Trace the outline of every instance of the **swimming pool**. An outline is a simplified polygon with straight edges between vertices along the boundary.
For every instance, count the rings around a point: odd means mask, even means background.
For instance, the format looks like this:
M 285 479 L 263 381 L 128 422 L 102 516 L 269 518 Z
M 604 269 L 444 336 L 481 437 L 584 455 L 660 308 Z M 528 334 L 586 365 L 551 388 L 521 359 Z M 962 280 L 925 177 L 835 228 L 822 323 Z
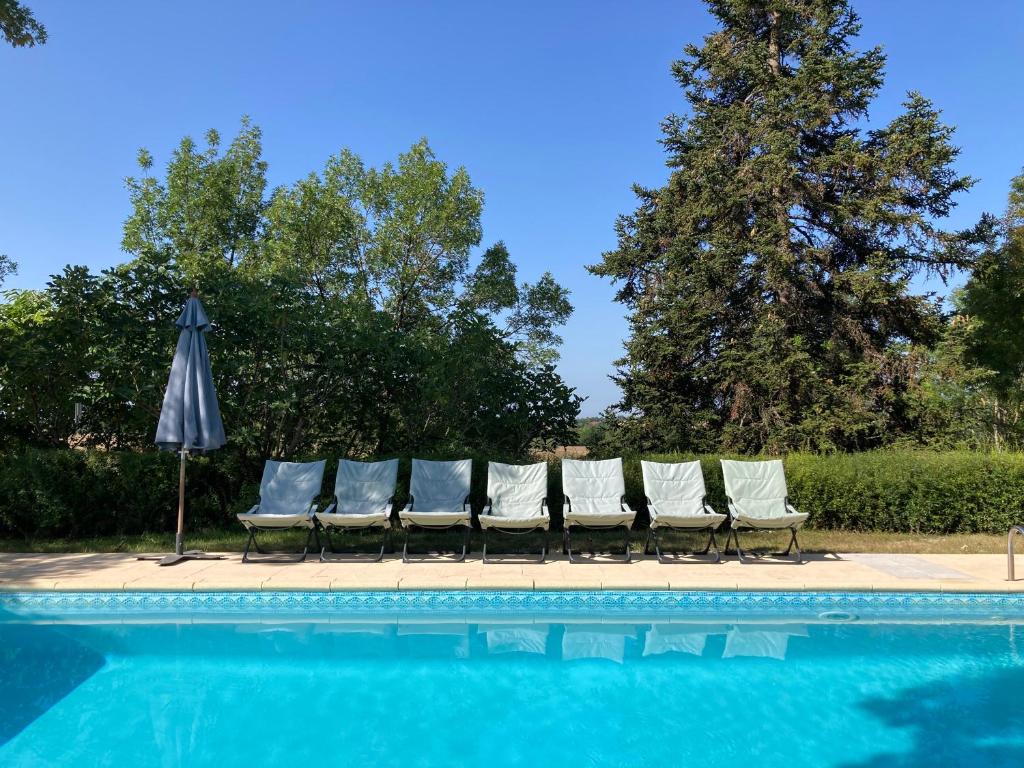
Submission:
M 360 593 L 0 593 L 0 766 L 354 765 L 407 766 L 596 766 L 649 765 L 842 766 L 846 768 L 1024 765 L 1024 636 L 1024 598 L 1011 595 L 680 592 L 368 592 Z

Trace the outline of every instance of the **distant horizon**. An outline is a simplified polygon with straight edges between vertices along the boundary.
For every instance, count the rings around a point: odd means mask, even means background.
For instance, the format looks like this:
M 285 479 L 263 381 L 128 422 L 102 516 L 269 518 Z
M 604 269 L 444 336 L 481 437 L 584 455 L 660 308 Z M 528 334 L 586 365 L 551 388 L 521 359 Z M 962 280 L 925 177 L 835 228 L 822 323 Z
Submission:
M 96 272 L 127 260 L 120 248 L 121 226 L 130 209 L 123 178 L 137 173 L 135 154 L 141 146 L 153 152 L 158 176 L 179 139 L 216 129 L 229 141 L 246 113 L 263 129 L 269 186 L 289 183 L 322 168 L 328 156 L 348 147 L 372 166 L 391 160 L 423 136 L 451 168 L 462 165 L 485 195 L 483 247 L 504 240 L 524 281 L 550 270 L 571 292 L 576 311 L 562 334 L 560 373 L 586 399 L 580 417 L 593 417 L 619 398 L 610 376 L 628 330 L 622 306 L 613 302 L 615 287 L 584 270 L 615 244 L 614 218 L 635 208 L 630 185 L 660 186 L 668 176 L 658 128 L 665 115 L 685 109 L 682 93 L 669 74 L 670 63 L 714 28 L 702 3 L 651 2 L 634 9 L 611 3 L 526 4 L 492 8 L 461 2 L 428 7 L 410 3 L 382 6 L 309 4 L 294 9 L 263 2 L 209 6 L 190 0 L 172 7 L 112 3 L 97 7 L 33 0 L 30 7 L 50 33 L 47 44 L 31 49 L 0 48 L 0 99 L 18 108 L 0 126 L 0 143 L 8 149 L 0 182 L 0 251 L 20 264 L 2 289 L 40 289 L 66 264 L 84 264 Z M 980 180 L 944 225 L 951 228 L 969 227 L 984 212 L 1003 213 L 1010 178 L 1024 166 L 1024 104 L 1013 98 L 1024 57 L 1017 38 L 1024 27 L 1024 5 L 1005 0 L 978 6 L 956 2 L 853 2 L 865 25 L 857 47 L 883 46 L 888 57 L 886 82 L 871 110 L 871 126 L 883 125 L 896 113 L 907 90 L 919 90 L 941 110 L 944 122 L 958 127 L 953 142 L 963 149 L 955 168 Z M 963 279 L 961 275 L 949 285 L 921 279 L 916 286 L 944 296 Z

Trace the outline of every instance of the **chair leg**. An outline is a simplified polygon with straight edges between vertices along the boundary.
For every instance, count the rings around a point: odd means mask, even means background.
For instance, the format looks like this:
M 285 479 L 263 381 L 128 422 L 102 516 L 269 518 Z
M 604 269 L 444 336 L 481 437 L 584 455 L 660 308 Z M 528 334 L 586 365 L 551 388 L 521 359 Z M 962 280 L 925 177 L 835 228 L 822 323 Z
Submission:
M 319 562 L 328 562 L 328 558 L 326 557 L 326 553 L 329 548 L 332 553 L 335 551 L 329 528 L 325 527 L 324 531 L 326 543 L 321 548 Z
M 749 562 L 749 558 L 745 559 L 739 540 L 738 531 L 737 529 L 734 533 L 734 537 L 738 558 L 740 563 L 745 563 Z
M 464 534 L 461 552 L 455 550 L 457 556 L 454 562 L 464 562 L 468 554 L 471 532 L 471 525 L 460 526 L 464 529 Z M 404 563 L 409 563 L 409 549 L 408 549 L 411 526 L 405 527 L 405 536 L 402 557 Z M 428 528 L 424 530 L 449 530 L 454 526 L 442 529 L 440 528 Z M 417 562 L 423 562 L 427 560 L 421 560 Z
M 315 526 L 315 524 L 310 530 L 303 549 L 301 557 L 298 561 L 303 562 L 307 555 L 311 544 L 315 538 L 319 544 L 319 536 Z
M 574 557 L 571 539 L 571 527 L 566 525 L 563 529 L 563 551 L 568 557 L 570 563 L 578 563 L 578 559 Z M 621 558 L 613 555 L 608 556 L 618 562 L 631 563 L 631 551 L 630 547 L 631 537 L 631 528 L 628 526 L 622 526 L 626 529 L 625 542 L 625 553 Z M 592 555 L 596 554 L 592 547 L 591 552 Z M 591 540 L 591 548 L 593 543 Z
M 719 549 L 717 543 L 715 534 L 715 530 L 712 528 L 709 533 L 709 546 L 713 547 L 715 555 L 715 563 L 720 563 L 722 560 L 722 554 Z
M 332 555 L 341 554 L 334 546 L 330 533 L 330 528 L 325 526 L 324 533 L 327 540 L 327 545 L 321 548 L 320 562 L 365 562 L 366 558 L 360 553 L 352 553 L 348 556 L 344 557 L 328 557 L 328 549 Z M 369 562 L 379 562 L 383 559 L 389 536 L 389 528 L 386 527 L 382 529 L 380 550 Z M 372 527 L 367 528 L 358 528 L 352 530 L 360 530 L 373 531 Z
M 549 531 L 537 528 L 535 529 L 527 529 L 523 531 L 514 531 L 499 529 L 494 529 L 499 532 L 506 533 L 510 535 L 521 535 L 534 532 L 538 530 L 542 530 L 544 536 L 539 558 L 516 562 L 541 563 L 545 562 L 549 543 Z M 482 562 L 487 563 L 494 563 L 493 558 L 488 560 L 487 553 L 487 545 L 489 529 L 483 528 L 483 549 Z
M 571 537 L 571 526 L 565 526 L 563 530 L 563 553 L 567 554 L 569 562 L 572 563 L 576 562 L 573 555 Z
M 314 537 L 319 545 L 319 537 L 315 526 L 309 529 L 302 552 L 296 555 L 285 552 L 272 552 L 265 550 L 260 546 L 256 533 L 258 529 L 250 527 L 250 536 L 243 553 L 242 562 L 247 563 L 257 562 L 290 563 L 304 562 Z M 250 545 L 254 546 L 258 555 L 266 555 L 267 559 L 254 560 L 250 555 Z
M 464 528 L 464 533 L 463 544 L 461 554 L 457 559 L 456 562 L 464 562 L 466 558 L 469 546 L 471 526 L 467 525 Z
M 255 542 L 255 530 L 251 528 L 249 530 L 249 536 L 246 543 L 243 553 L 242 560 L 243 563 L 249 562 L 249 553 L 251 545 Z
M 662 551 L 660 544 L 659 529 L 653 529 L 649 530 L 649 539 L 654 541 L 657 558 L 659 563 L 666 563 L 679 562 L 681 557 L 689 556 L 693 557 L 709 555 L 713 549 L 714 564 L 722 561 L 722 554 L 718 546 L 714 528 L 707 528 L 707 539 L 705 548 L 688 554 L 675 549 L 671 552 L 672 558 Z M 728 538 L 725 546 L 728 547 Z M 648 553 L 645 547 L 645 555 Z
M 791 551 L 795 548 L 794 562 L 798 563 L 802 562 L 802 553 L 797 538 L 797 533 L 795 527 L 790 529 L 791 537 L 789 543 L 785 551 L 777 554 L 782 557 L 789 557 Z
M 646 556 L 650 554 L 650 545 L 652 537 L 656 529 L 649 527 L 648 529 L 644 547 L 644 555 Z
M 729 543 L 731 540 L 735 540 L 737 558 L 740 563 L 746 563 L 750 561 L 744 558 L 744 555 L 739 541 L 738 530 L 734 528 L 731 528 L 727 537 L 724 554 L 727 556 L 731 554 L 729 551 Z

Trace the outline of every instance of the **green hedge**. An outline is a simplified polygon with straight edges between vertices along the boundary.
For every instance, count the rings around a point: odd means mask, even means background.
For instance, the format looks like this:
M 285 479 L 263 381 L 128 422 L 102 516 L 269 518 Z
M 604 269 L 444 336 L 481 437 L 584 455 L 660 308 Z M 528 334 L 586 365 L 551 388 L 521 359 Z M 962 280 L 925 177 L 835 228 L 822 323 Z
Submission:
M 784 459 L 791 499 L 800 510 L 811 514 L 809 525 L 816 528 L 934 533 L 1005 532 L 1011 524 L 1024 521 L 1024 453 L 880 451 L 839 455 L 792 454 Z M 33 449 L 25 449 L 0 455 L 0 537 L 45 538 L 122 535 L 173 530 L 176 513 L 178 460 L 172 454 Z M 260 463 L 244 464 L 228 452 L 190 460 L 188 472 L 188 524 L 190 528 L 223 528 L 235 525 L 234 514 L 252 504 L 257 497 Z M 647 521 L 639 459 L 625 459 L 627 500 Z M 726 510 L 718 457 L 703 456 L 702 461 L 710 503 L 720 511 Z M 473 497 L 475 509 L 482 506 L 486 491 L 486 457 L 474 456 Z M 549 473 L 549 504 L 557 523 L 561 507 L 560 464 L 553 461 Z M 402 459 L 399 477 L 398 503 L 405 503 L 411 462 Z M 335 460 L 330 458 L 324 488 L 327 495 L 333 487 Z M 649 457 L 661 461 L 691 460 L 692 456 L 668 454 Z
M 849 454 L 791 454 L 783 458 L 791 501 L 799 511 L 809 513 L 809 528 L 939 534 L 946 533 L 1005 533 L 1010 525 L 1024 521 L 1024 453 L 938 452 L 899 450 L 884 450 Z M 719 457 L 700 456 L 710 503 L 720 512 L 727 510 Z M 639 505 L 644 502 L 639 458 L 625 460 L 627 500 Z M 658 461 L 684 461 L 697 457 L 666 454 L 646 457 Z M 751 458 L 732 455 L 724 458 Z

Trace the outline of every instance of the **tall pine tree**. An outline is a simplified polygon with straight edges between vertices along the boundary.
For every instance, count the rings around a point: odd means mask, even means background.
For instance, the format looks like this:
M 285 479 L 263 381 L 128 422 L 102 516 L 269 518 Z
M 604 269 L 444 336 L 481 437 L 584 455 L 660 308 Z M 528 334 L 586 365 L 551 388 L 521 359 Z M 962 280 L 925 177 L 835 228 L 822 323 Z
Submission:
M 942 325 L 935 298 L 911 293 L 911 279 L 924 271 L 942 276 L 970 263 L 986 223 L 966 232 L 944 232 L 937 223 L 951 211 L 954 196 L 974 183 L 951 168 L 958 152 L 932 104 L 916 92 L 908 94 L 901 114 L 883 128 L 865 128 L 869 106 L 883 82 L 884 56 L 879 48 L 859 52 L 851 44 L 861 26 L 848 0 L 706 0 L 720 27 L 699 47 L 691 45 L 672 69 L 689 105 L 686 116 L 671 116 L 662 124 L 671 177 L 662 189 L 635 188 L 640 207 L 617 222 L 618 247 L 590 270 L 620 283 L 617 297 L 630 311 L 631 334 L 616 377 L 625 395 L 618 407 L 627 439 L 638 448 L 758 451 L 867 448 L 881 444 L 909 427 L 902 394 L 913 371 L 905 351 L 914 345 L 931 343 Z

